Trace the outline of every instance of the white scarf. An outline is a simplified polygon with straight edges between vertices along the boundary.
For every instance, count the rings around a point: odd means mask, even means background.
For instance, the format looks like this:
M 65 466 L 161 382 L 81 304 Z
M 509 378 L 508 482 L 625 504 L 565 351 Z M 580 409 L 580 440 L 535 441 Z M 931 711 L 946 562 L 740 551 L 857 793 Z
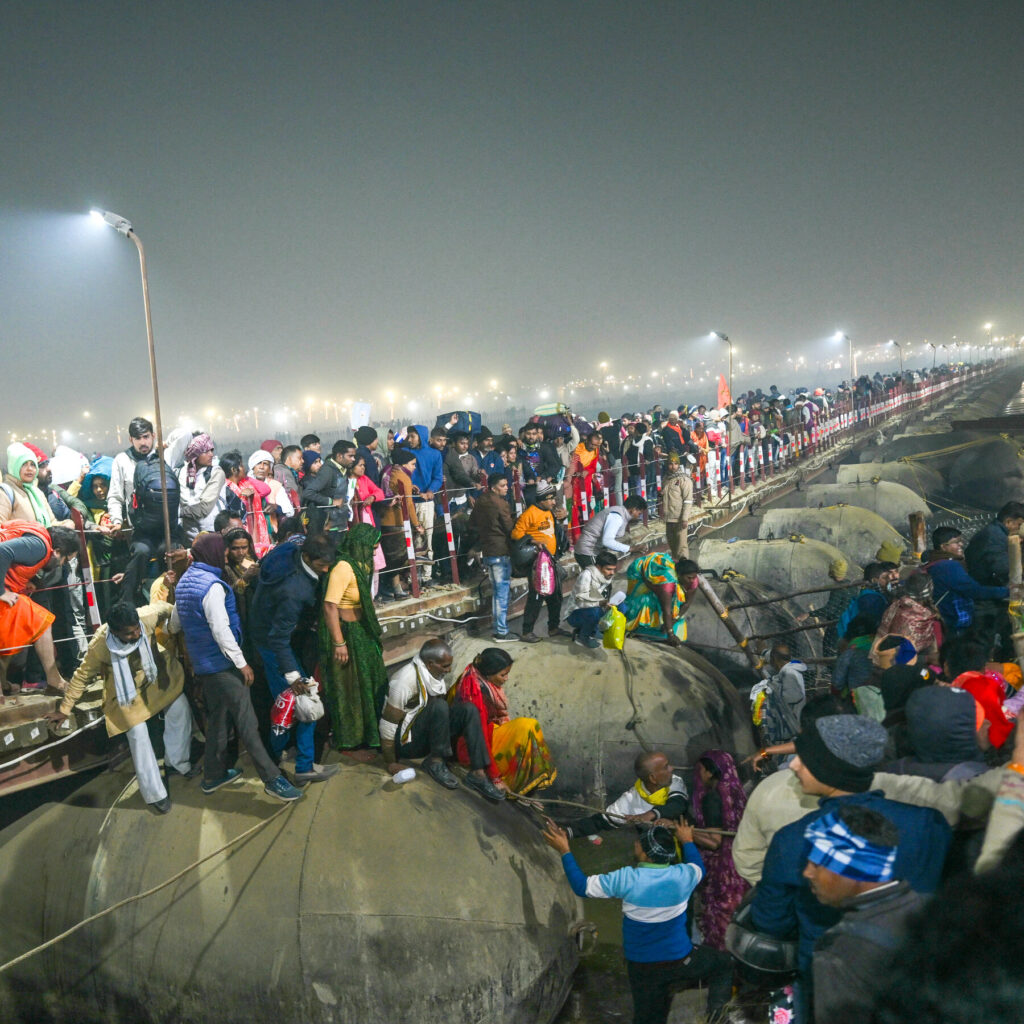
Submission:
M 154 659 L 148 635 L 143 627 L 139 640 L 130 644 L 122 643 L 113 632 L 108 629 L 106 644 L 112 658 L 112 665 L 117 702 L 122 707 L 130 705 L 135 699 L 137 694 L 133 673 L 128 662 L 128 657 L 133 651 L 139 650 L 143 670 L 147 683 L 154 682 L 158 674 L 158 669 Z

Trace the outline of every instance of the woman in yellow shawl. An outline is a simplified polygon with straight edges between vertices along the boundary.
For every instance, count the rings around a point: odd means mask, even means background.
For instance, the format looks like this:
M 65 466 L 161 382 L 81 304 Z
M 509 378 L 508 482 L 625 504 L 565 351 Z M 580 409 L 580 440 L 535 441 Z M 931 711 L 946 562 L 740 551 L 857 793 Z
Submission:
M 594 501 L 594 474 L 600 467 L 599 451 L 603 439 L 601 434 L 595 431 L 589 434 L 585 441 L 581 441 L 572 453 L 564 482 L 565 497 L 571 501 L 571 520 L 569 529 L 571 541 L 575 545 L 584 521 L 583 508 L 585 503 L 588 509 L 588 518 L 598 509 Z
M 491 763 L 487 768 L 488 776 L 497 787 L 518 795 L 524 795 L 536 789 L 548 788 L 558 776 L 539 724 L 535 719 L 522 717 L 510 718 L 507 699 L 504 690 L 513 661 L 504 649 L 492 647 L 483 649 L 464 671 L 448 698 L 473 705 L 479 713 L 484 736 L 491 754 Z M 459 738 L 455 753 L 462 764 L 470 764 L 464 739 Z

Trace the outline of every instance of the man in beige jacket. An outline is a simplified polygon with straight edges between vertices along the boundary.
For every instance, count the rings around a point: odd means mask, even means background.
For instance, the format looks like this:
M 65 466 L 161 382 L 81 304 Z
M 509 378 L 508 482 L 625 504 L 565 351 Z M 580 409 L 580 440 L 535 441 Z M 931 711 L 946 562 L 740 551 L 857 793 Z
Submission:
M 167 813 L 172 805 L 148 734 L 147 721 L 158 713 L 164 712 L 165 765 L 187 777 L 193 777 L 190 754 L 193 719 L 184 691 L 184 671 L 178 658 L 156 637 L 157 627 L 168 622 L 173 606 L 162 601 L 136 609 L 125 601 L 111 607 L 107 621 L 93 636 L 84 659 L 68 683 L 63 701 L 49 719 L 58 724 L 68 717 L 90 682 L 99 676 L 103 681 L 103 708 L 109 737 L 126 733 L 143 800 L 159 813 Z
M 665 522 L 667 539 L 672 556 L 676 562 L 689 558 L 687 528 L 693 505 L 693 483 L 690 470 L 696 461 L 692 455 L 686 454 L 681 459 L 677 453 L 671 452 L 667 459 L 667 471 L 662 483 L 663 517 Z

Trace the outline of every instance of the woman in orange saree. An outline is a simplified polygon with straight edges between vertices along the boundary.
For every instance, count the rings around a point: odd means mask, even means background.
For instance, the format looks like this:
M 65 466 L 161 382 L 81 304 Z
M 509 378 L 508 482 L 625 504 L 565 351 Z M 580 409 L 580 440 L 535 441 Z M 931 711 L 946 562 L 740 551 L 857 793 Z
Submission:
M 595 491 L 594 482 L 595 472 L 601 469 L 599 451 L 603 438 L 599 432 L 593 432 L 577 445 L 571 456 L 564 484 L 565 496 L 571 501 L 569 530 L 571 542 L 575 545 L 583 524 L 597 509 L 593 501 Z M 585 520 L 583 513 L 584 504 L 587 508 L 587 515 Z
M 503 649 L 493 647 L 482 650 L 464 672 L 449 694 L 449 701 L 457 700 L 473 705 L 480 715 L 484 736 L 491 754 L 491 763 L 486 770 L 494 785 L 519 796 L 550 786 L 558 776 L 538 722 L 531 718 L 510 718 L 507 699 L 504 689 L 513 661 Z M 470 764 L 464 740 L 459 738 L 456 749 L 456 755 L 461 764 Z

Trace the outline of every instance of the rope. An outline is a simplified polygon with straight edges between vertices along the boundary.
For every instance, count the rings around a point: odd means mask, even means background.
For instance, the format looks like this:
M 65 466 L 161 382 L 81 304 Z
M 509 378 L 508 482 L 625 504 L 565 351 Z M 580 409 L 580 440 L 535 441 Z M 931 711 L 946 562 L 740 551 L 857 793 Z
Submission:
M 293 804 L 285 804 L 269 817 L 259 822 L 216 850 L 193 862 L 166 880 L 143 892 L 126 898 L 84 919 L 63 932 L 0 966 L 1 974 L 39 953 L 59 943 L 84 927 L 124 906 L 144 899 L 158 892 L 179 880 L 187 873 L 258 831 L 284 813 L 292 808 Z
M 527 799 L 531 802 L 537 804 L 556 804 L 601 814 L 608 818 L 617 818 L 625 823 L 630 816 L 612 812 L 606 809 L 557 798 L 538 798 L 531 794 Z M 729 836 L 734 836 L 736 832 L 712 828 L 699 828 L 694 826 L 693 831 Z

